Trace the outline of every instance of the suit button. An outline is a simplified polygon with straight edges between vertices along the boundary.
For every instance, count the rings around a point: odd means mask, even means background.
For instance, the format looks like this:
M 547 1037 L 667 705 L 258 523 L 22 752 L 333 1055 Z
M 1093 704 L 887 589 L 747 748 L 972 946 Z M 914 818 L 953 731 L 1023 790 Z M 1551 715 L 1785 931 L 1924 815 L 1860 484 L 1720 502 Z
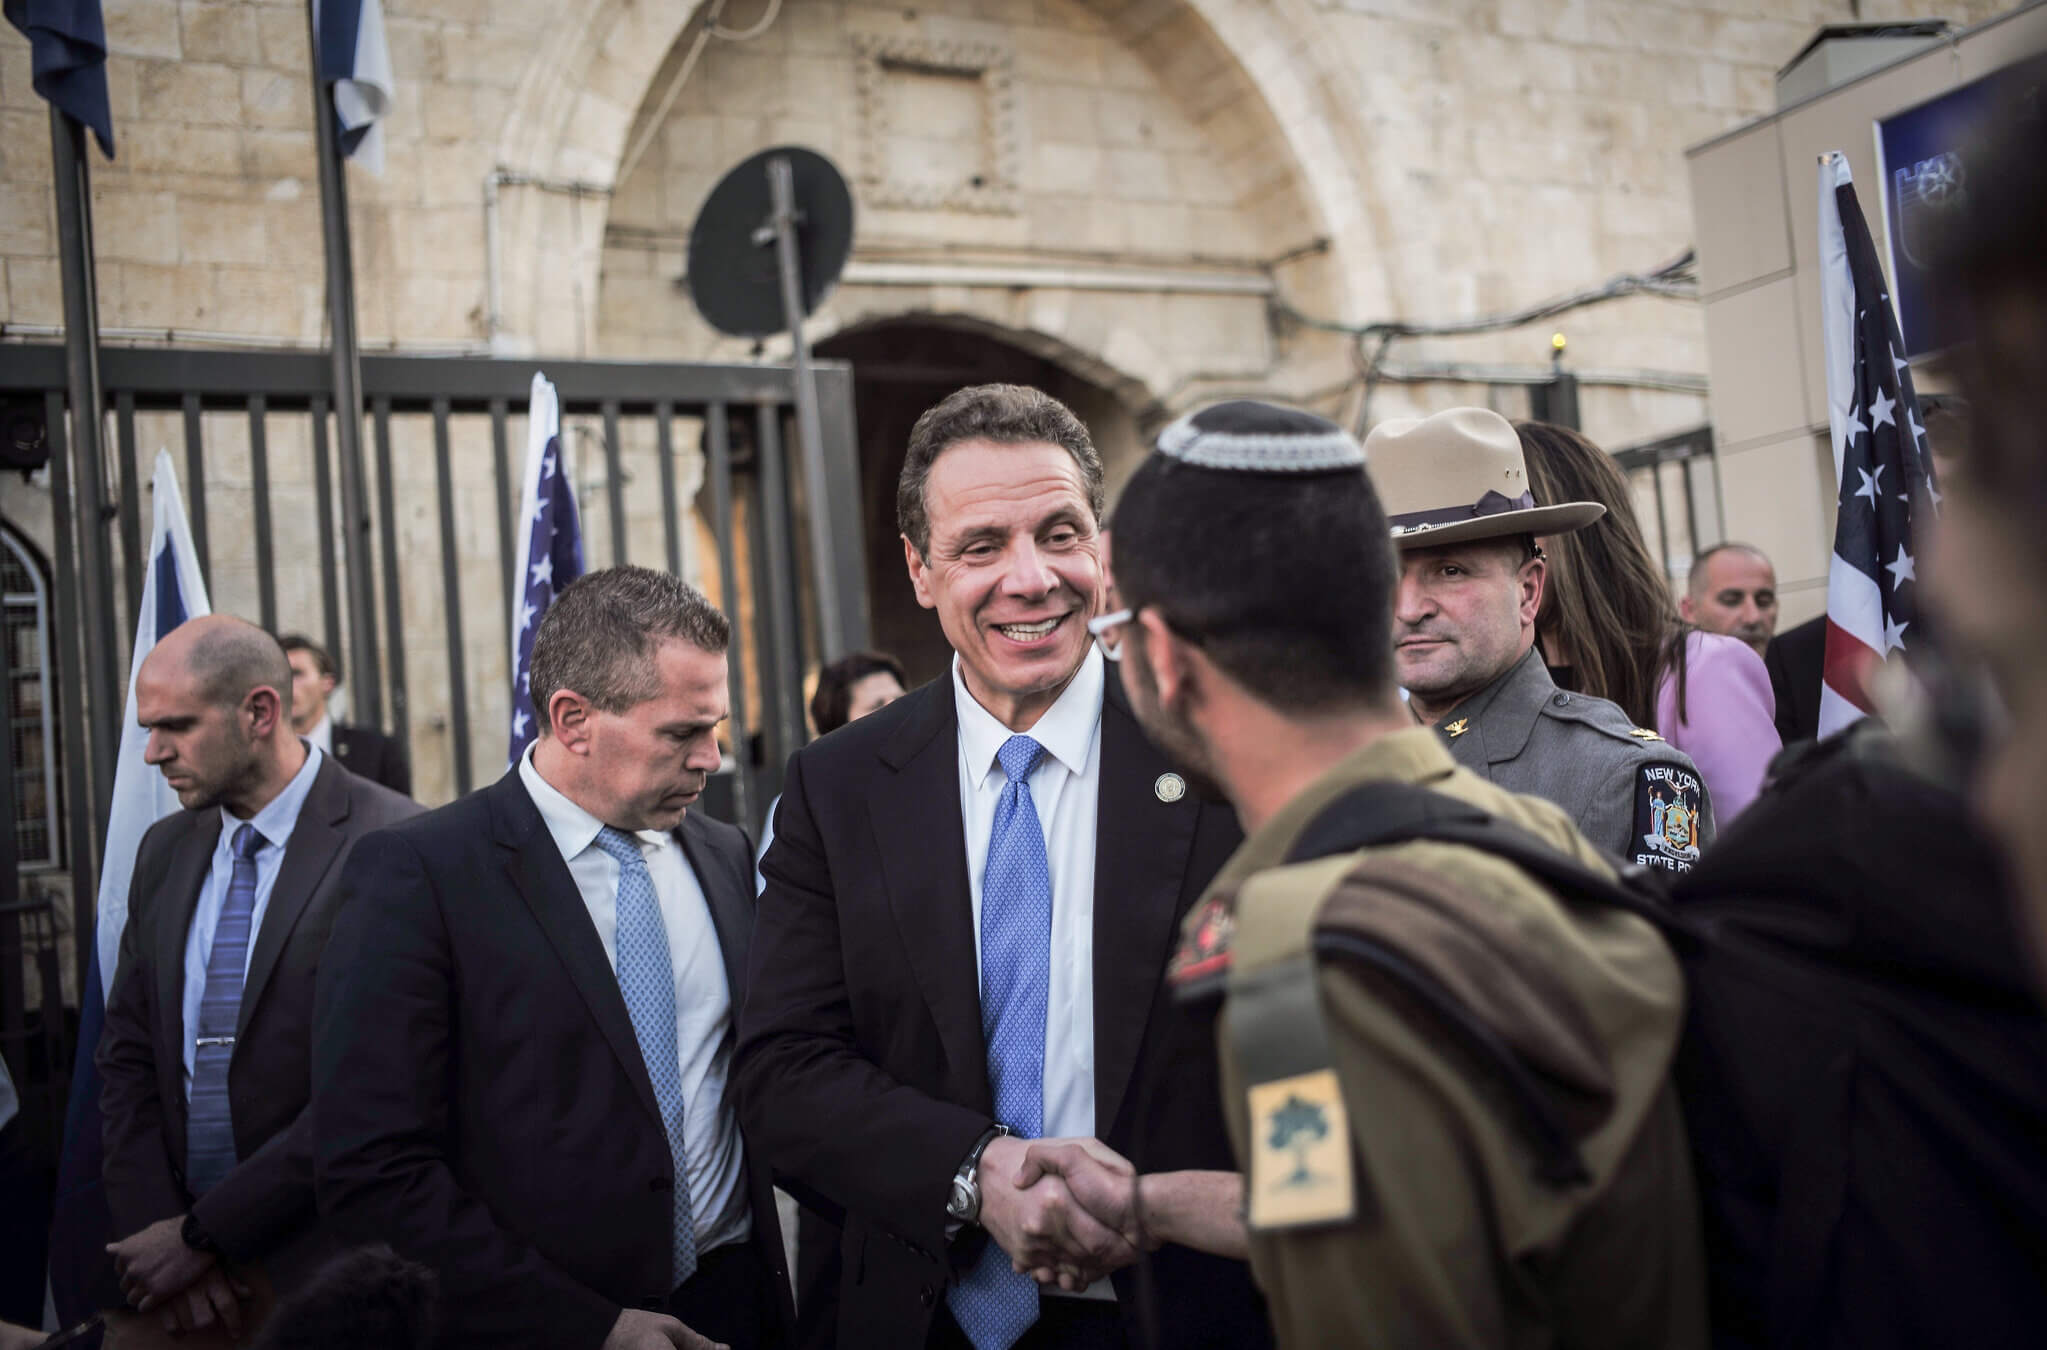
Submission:
M 671 1178 L 664 1176 L 657 1176 L 649 1181 L 649 1190 L 655 1192 L 669 1191 L 673 1189 L 673 1182 Z
M 1553 696 L 1552 702 L 1556 706 L 1562 707 L 1567 705 L 1570 701 L 1570 697 L 1568 693 L 1560 692 Z
M 934 1306 L 936 1299 L 936 1290 L 933 1286 L 925 1285 L 920 1290 L 919 1298 L 922 1305 L 927 1308 Z

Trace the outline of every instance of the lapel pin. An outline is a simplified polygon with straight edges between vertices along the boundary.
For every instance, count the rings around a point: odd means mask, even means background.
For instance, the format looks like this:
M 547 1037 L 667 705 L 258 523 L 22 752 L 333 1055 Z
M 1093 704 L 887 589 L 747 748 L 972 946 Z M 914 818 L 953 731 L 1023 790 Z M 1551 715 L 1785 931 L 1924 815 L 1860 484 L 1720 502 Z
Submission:
M 1468 719 L 1461 718 L 1445 726 L 1444 730 L 1447 736 L 1453 739 L 1465 733 L 1468 729 Z
M 1156 779 L 1154 786 L 1155 794 L 1160 801 L 1169 804 L 1177 802 L 1186 795 L 1186 784 L 1184 779 L 1176 773 L 1169 772 L 1161 775 Z

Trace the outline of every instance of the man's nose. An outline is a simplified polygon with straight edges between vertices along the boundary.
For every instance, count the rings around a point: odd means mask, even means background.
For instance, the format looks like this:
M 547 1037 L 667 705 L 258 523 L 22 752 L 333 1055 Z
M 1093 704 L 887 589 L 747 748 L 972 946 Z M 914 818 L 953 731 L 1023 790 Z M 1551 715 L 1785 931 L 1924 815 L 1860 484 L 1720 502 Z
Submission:
M 1396 586 L 1395 609 L 1394 616 L 1397 622 L 1404 625 L 1411 625 L 1424 621 L 1435 611 L 1435 605 L 1417 576 L 1403 574 Z
M 154 766 L 164 762 L 170 757 L 168 745 L 157 731 L 151 730 L 146 740 L 144 757 L 147 764 Z
M 1047 565 L 1034 540 L 1023 540 L 1012 546 L 1002 584 L 1004 591 L 1010 594 L 1025 596 L 1042 596 L 1054 590 L 1059 584 L 1058 577 Z

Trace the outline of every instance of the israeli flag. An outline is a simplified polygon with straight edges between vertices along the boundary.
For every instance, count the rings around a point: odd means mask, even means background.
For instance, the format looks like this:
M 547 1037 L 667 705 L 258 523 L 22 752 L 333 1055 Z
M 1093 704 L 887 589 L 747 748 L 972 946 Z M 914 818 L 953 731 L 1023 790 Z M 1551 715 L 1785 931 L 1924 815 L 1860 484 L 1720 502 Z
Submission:
M 50 1237 L 49 1298 L 62 1326 L 88 1317 L 96 1307 L 96 1290 L 106 1268 L 105 1244 L 115 1237 L 101 1184 L 102 1139 L 96 1052 L 104 1019 L 105 1001 L 118 971 L 118 954 L 128 915 L 133 867 L 141 839 L 153 823 L 181 807 L 160 771 L 144 762 L 148 734 L 139 724 L 134 684 L 141 665 L 159 639 L 188 619 L 210 613 L 176 473 L 169 451 L 158 452 L 152 479 L 154 518 L 141 602 L 138 609 L 131 670 L 98 893 L 96 944 L 81 994 L 79 1037 L 61 1150 Z
M 109 990 L 129 909 L 129 889 L 135 857 L 142 836 L 154 822 L 181 807 L 161 772 L 144 761 L 148 732 L 139 725 L 134 685 L 142 664 L 158 640 L 187 619 L 211 613 L 205 586 L 199 570 L 177 475 L 169 451 L 160 449 L 153 471 L 154 522 L 137 625 L 98 896 L 96 931 L 98 960 Z
M 354 157 L 366 169 L 381 176 L 385 162 L 381 119 L 390 108 L 394 83 L 379 0 L 313 0 L 314 21 L 318 35 L 317 71 L 321 82 L 331 85 L 337 124 L 337 144 L 343 158 Z
M 584 572 L 577 504 L 560 430 L 559 399 L 554 385 L 538 372 L 531 383 L 527 443 L 516 551 L 515 596 L 511 630 L 512 712 L 507 766 L 515 765 L 528 745 L 537 737 L 537 723 L 542 711 L 535 708 L 530 691 L 531 656 L 541 619 L 554 597 Z

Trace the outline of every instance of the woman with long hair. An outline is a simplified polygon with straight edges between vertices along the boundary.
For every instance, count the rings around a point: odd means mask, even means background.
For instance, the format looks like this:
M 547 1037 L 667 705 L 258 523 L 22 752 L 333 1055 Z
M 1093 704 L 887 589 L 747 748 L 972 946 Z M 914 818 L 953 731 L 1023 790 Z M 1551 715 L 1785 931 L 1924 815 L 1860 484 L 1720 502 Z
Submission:
M 1550 561 L 1536 628 L 1543 655 L 1559 685 L 1615 702 L 1641 727 L 1653 730 L 1694 759 L 1712 797 L 1716 821 L 1723 827 L 1758 795 L 1770 760 L 1782 746 L 1774 724 L 1775 703 L 1766 666 L 1750 647 L 1737 639 L 1693 628 L 1682 621 L 1670 584 L 1643 541 L 1626 480 L 1610 456 L 1575 430 L 1530 420 L 1517 425 L 1536 502 L 1597 501 L 1608 507 L 1605 517 L 1582 530 L 1541 540 Z

